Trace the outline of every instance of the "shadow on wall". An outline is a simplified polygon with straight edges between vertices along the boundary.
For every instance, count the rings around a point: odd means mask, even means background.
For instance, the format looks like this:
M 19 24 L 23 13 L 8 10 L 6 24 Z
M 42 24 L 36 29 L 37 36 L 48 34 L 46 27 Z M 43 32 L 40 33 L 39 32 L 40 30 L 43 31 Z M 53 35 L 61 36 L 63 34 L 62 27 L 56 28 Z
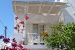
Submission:
M 69 15 L 69 13 L 65 8 L 63 12 L 64 18 L 64 23 L 72 22 L 70 23 L 74 22 L 75 24 L 75 21 L 73 17 L 72 17 L 70 13 Z

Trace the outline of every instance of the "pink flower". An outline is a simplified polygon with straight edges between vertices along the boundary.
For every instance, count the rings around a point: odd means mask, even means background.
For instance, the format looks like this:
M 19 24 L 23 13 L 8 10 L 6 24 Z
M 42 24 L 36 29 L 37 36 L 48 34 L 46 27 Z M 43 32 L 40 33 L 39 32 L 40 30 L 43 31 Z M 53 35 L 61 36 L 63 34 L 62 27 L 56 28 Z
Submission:
M 18 44 L 18 47 L 22 49 L 24 47 L 20 44 Z
M 24 24 L 24 21 L 21 21 L 18 23 L 23 24 Z
M 15 19 L 16 21 L 18 18 L 18 16 L 16 16 Z
M 15 37 L 14 39 L 13 37 L 12 42 L 16 42 Z
M 4 38 L 4 35 L 3 37 L 1 34 L 0 39 Z
M 13 28 L 17 30 L 18 29 L 16 25 L 15 27 Z
M 11 43 L 12 47 L 17 47 L 17 44 L 15 43 Z
M 3 41 L 5 43 L 7 43 L 11 40 L 8 38 L 4 38 Z

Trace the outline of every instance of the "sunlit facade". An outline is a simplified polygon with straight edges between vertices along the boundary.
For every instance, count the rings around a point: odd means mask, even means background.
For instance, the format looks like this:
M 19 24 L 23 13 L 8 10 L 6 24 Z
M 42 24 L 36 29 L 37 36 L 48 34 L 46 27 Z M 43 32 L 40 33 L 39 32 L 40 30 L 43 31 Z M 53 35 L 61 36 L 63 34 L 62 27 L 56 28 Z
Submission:
M 63 0 L 54 0 L 54 2 L 49 2 L 51 1 L 47 2 L 49 1 L 38 1 L 40 2 L 36 1 L 32 2 L 33 1 L 28 1 L 24 0 L 26 1 L 22 0 L 24 1 L 20 0 L 12 0 L 13 8 L 15 14 L 18 18 L 17 23 L 16 22 L 15 18 L 14 21 L 14 26 L 18 23 L 21 21 L 24 21 L 24 27 L 25 25 L 23 33 L 22 31 L 21 31 L 23 27 L 22 26 L 23 26 L 21 22 L 21 24 L 18 24 L 22 27 L 19 28 L 19 33 L 18 30 L 14 29 L 14 35 L 19 34 L 21 34 L 21 39 L 25 38 L 24 39 L 24 41 L 26 45 L 36 45 L 34 44 L 38 45 L 42 45 L 43 44 L 44 46 L 44 41 L 43 40 L 40 36 L 40 34 L 43 30 L 44 31 L 48 32 L 49 36 L 51 34 L 51 30 L 50 26 L 58 24 L 60 22 L 64 22 L 63 11 L 63 9 L 67 7 L 66 3 L 67 4 L 66 2 L 63 2 Z M 26 16 L 28 16 L 28 20 L 25 19 Z

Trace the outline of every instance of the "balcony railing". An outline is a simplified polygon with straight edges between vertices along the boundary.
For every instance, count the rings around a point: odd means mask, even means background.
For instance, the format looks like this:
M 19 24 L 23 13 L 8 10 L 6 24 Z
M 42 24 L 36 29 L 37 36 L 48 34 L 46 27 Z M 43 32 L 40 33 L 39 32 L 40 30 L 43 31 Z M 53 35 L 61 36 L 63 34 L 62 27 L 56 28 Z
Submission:
M 28 43 L 31 44 L 29 43 L 34 44 L 35 43 L 40 44 L 44 43 L 43 38 L 39 36 L 35 35 L 38 33 L 27 33 L 28 37 Z

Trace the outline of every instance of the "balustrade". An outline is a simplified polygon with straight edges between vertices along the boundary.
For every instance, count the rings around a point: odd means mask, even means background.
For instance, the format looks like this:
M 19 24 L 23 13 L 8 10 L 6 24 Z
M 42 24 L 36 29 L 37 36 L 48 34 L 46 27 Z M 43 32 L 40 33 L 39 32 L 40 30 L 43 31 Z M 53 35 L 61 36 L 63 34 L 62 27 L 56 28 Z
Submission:
M 37 36 L 37 33 L 27 33 L 28 37 L 28 43 L 33 43 L 31 44 L 38 43 L 36 44 L 44 43 L 43 38 L 42 38 L 39 36 Z

